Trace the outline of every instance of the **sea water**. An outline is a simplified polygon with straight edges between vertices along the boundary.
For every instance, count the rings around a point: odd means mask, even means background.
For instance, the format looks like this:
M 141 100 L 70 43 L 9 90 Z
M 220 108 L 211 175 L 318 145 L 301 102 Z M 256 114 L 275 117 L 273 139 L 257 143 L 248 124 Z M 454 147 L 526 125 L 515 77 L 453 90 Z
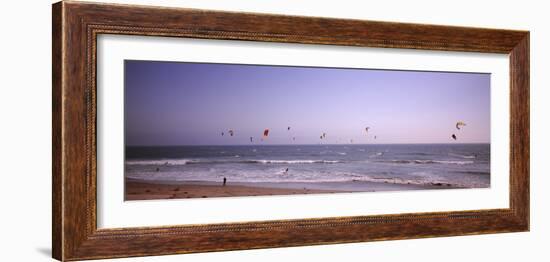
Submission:
M 455 187 L 476 188 L 490 187 L 490 144 L 419 144 L 357 145 L 272 145 L 196 146 L 127 146 L 125 152 L 125 178 L 164 182 L 175 182 L 196 181 L 219 182 L 226 178 L 228 182 L 253 183 L 306 183 L 339 182 L 349 183 L 362 181 L 399 184 L 422 185 L 431 185 L 440 183 Z

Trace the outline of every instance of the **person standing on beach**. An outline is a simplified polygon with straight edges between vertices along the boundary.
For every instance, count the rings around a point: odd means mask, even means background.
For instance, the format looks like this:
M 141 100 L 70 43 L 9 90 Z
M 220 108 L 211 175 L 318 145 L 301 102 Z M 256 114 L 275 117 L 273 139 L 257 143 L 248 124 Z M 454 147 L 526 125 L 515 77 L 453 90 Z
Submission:
M 227 185 L 226 184 L 226 182 L 227 180 L 225 176 L 223 179 L 223 186 Z

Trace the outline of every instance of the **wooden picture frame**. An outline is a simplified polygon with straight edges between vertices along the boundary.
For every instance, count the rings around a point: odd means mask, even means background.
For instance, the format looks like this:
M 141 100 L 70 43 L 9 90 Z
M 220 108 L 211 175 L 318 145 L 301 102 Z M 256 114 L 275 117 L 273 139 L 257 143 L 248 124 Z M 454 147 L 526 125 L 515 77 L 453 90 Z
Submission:
M 189 9 L 105 4 L 66 1 L 53 4 L 52 42 L 53 78 L 52 83 L 53 171 L 52 200 L 53 208 L 52 235 L 53 257 L 62 261 L 216 251 L 401 239 L 528 231 L 529 227 L 529 31 L 520 31 L 337 19 L 210 11 Z M 96 144 L 96 43 L 98 34 L 138 35 L 295 43 L 473 52 L 509 54 L 510 61 L 510 207 L 503 209 L 382 215 L 285 220 L 260 222 L 188 225 L 137 228 L 97 229 Z

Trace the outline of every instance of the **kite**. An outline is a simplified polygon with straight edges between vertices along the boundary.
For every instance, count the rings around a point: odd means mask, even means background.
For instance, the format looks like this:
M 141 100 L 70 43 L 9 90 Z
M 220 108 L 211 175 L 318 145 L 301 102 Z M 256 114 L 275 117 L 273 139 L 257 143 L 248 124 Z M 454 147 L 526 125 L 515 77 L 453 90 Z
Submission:
M 456 135 L 454 134 L 453 133 L 451 137 L 455 140 L 457 139 Z
M 462 122 L 463 121 L 458 121 L 456 124 L 456 129 L 460 130 L 461 128 L 459 127 L 463 126 L 466 126 L 466 123 Z
M 229 136 L 233 136 L 234 135 L 234 131 L 231 129 L 227 132 L 231 135 Z
M 266 138 L 268 137 L 269 133 L 269 129 L 265 129 L 263 133 L 263 137 Z

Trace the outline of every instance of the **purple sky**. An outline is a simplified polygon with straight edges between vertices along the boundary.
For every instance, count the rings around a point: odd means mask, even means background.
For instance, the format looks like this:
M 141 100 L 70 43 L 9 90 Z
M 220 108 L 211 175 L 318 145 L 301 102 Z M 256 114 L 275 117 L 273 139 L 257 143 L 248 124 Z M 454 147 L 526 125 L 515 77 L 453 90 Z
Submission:
M 488 143 L 490 139 L 490 74 L 484 74 L 322 68 L 216 64 L 140 61 L 127 60 L 125 64 L 125 131 L 126 145 L 214 145 L 251 144 L 249 138 L 254 136 L 254 144 L 288 144 L 349 143 L 352 138 L 355 144 L 370 143 Z M 260 143 L 260 139 L 265 128 L 270 128 L 269 138 Z M 455 130 L 456 121 L 463 121 L 468 125 L 460 130 Z M 228 136 L 229 128 L 236 132 L 233 137 Z M 453 133 L 459 137 L 457 141 L 450 139 Z M 324 131 L 326 139 L 318 139 Z M 371 128 L 368 134 L 364 131 L 367 126 Z

